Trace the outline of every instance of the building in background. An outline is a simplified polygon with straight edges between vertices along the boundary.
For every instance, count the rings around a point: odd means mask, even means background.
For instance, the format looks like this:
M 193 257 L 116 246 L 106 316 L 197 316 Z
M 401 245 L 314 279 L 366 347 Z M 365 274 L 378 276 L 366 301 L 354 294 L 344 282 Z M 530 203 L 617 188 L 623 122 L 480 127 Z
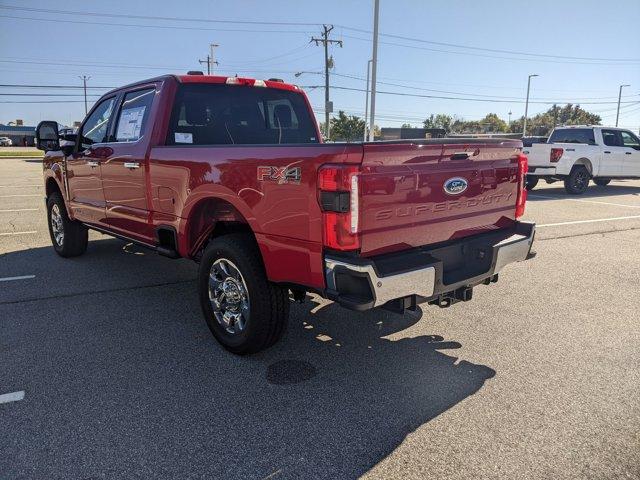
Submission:
M 0 137 L 7 137 L 11 139 L 13 146 L 25 146 L 35 146 L 35 127 L 31 126 L 24 126 L 22 120 L 18 120 L 15 122 L 9 122 L 9 125 L 0 124 Z

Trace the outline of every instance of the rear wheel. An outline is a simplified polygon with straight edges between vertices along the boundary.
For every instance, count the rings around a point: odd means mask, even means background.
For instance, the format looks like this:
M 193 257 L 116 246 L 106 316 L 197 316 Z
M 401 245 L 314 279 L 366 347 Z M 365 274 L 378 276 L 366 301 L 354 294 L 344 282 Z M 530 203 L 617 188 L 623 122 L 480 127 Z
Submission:
M 68 216 L 64 201 L 59 192 L 54 192 L 48 197 L 47 202 L 48 224 L 51 240 L 56 253 L 63 257 L 70 257 L 82 255 L 86 251 L 88 242 L 88 229 L 78 221 L 71 220 Z
M 532 191 L 536 186 L 539 180 L 537 177 L 530 176 L 526 176 L 526 190 L 528 191 Z
M 267 348 L 277 342 L 284 332 L 288 320 L 289 308 L 288 290 L 268 281 L 259 251 L 252 238 L 246 234 L 230 234 L 218 238 L 209 243 L 204 252 L 199 267 L 199 292 L 201 307 L 208 326 L 215 338 L 228 350 L 234 353 L 243 355 L 257 352 Z
M 573 167 L 569 175 L 564 180 L 565 189 L 569 194 L 578 195 L 584 193 L 587 188 L 591 177 L 587 168 L 581 165 Z
M 600 177 L 598 178 L 594 178 L 593 180 L 596 185 L 601 186 L 601 187 L 606 186 L 610 183 L 611 179 L 609 178 L 604 177 Z

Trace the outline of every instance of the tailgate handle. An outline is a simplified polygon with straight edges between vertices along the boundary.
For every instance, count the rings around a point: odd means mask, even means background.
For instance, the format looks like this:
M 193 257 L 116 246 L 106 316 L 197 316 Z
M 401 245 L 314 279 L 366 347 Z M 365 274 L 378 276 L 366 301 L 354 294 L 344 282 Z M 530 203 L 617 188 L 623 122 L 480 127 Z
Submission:
M 465 160 L 469 158 L 469 157 L 473 155 L 473 152 L 456 152 L 451 155 L 451 160 Z

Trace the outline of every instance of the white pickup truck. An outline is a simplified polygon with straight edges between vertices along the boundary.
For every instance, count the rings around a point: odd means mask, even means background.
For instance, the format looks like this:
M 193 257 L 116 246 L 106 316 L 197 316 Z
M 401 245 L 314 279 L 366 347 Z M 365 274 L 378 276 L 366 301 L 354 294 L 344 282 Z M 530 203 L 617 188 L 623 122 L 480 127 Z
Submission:
M 620 128 L 593 126 L 568 126 L 555 128 L 546 143 L 536 143 L 522 149 L 528 158 L 527 190 L 533 190 L 541 177 L 549 183 L 562 180 L 567 192 L 571 194 L 582 194 L 587 188 L 591 179 L 599 186 L 605 186 L 613 179 L 640 178 L 640 139 L 630 131 Z

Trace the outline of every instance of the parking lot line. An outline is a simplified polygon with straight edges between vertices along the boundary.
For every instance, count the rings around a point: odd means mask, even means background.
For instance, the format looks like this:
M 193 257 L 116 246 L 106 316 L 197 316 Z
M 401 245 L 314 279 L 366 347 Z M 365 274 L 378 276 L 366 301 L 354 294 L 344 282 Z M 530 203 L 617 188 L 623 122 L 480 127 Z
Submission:
M 24 231 L 22 232 L 12 232 L 0 233 L 0 236 L 21 235 L 28 234 L 34 234 L 38 232 L 36 231 Z
M 0 188 L 15 188 L 34 187 L 41 187 L 44 185 L 36 184 L 30 184 L 26 185 L 0 185 Z
M 34 208 L 29 208 L 25 209 L 14 209 L 4 210 L 0 210 L 0 213 L 20 212 L 31 211 L 37 211 L 40 209 Z
M 578 199 L 570 198 L 555 196 L 550 196 L 537 194 L 533 194 L 529 194 L 530 197 L 539 198 L 558 200 L 564 200 L 585 203 L 592 203 L 605 205 L 626 207 L 633 208 L 640 208 L 640 205 L 631 205 L 608 202 L 605 202 L 592 200 Z
M 11 281 L 19 280 L 30 279 L 35 278 L 35 275 L 26 275 L 22 276 L 8 277 L 0 278 L 0 282 L 4 282 Z
M 629 216 L 617 217 L 606 218 L 587 220 L 580 220 L 564 222 L 545 224 L 536 225 L 536 228 L 548 227 L 557 226 L 577 224 L 595 223 L 602 222 L 622 220 L 629 219 L 636 219 L 640 218 L 640 215 L 633 216 Z
M 0 404 L 8 403 L 23 400 L 25 395 L 25 391 L 17 391 L 11 393 L 0 395 Z

